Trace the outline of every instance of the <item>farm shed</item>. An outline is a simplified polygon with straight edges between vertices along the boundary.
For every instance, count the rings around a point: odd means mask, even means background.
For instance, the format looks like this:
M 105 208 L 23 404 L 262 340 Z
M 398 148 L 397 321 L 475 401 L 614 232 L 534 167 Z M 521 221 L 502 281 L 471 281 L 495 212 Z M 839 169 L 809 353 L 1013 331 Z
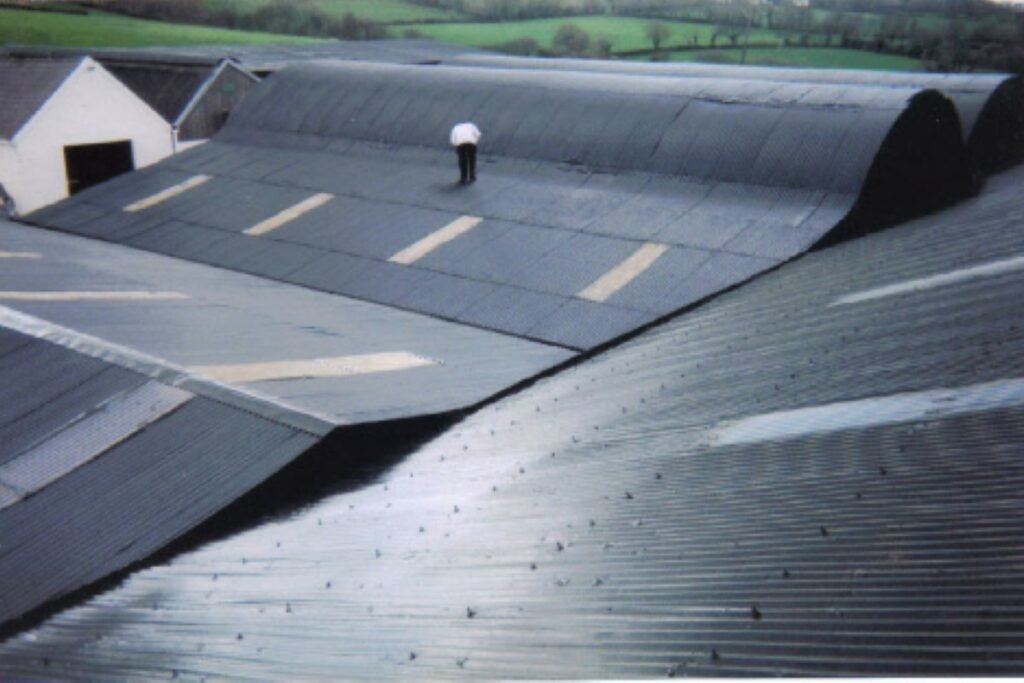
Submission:
M 27 213 L 122 173 L 151 164 L 171 154 L 173 149 L 170 126 L 161 116 L 92 58 L 82 57 L 71 59 L 0 59 L 0 130 L 0 181 L 14 200 L 19 214 Z
M 97 60 L 158 112 L 171 124 L 177 148 L 206 140 L 218 131 L 227 120 L 233 108 L 259 79 L 232 59 L 211 60 L 137 55 L 122 56 L 101 53 L 96 55 Z

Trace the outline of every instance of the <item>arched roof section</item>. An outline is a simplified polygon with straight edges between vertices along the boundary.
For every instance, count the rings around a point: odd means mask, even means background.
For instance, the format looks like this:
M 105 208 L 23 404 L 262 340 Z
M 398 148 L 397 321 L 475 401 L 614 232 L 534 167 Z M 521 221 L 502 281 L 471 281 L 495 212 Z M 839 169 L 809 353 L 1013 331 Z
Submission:
M 744 66 L 690 63 L 654 63 L 577 59 L 541 59 L 488 54 L 465 54 L 452 59 L 452 63 L 488 68 L 541 69 L 548 71 L 569 71 L 598 72 L 627 76 L 643 75 L 660 77 L 821 84 L 891 88 L 933 89 L 940 91 L 954 102 L 961 121 L 963 136 L 975 162 L 983 173 L 990 174 L 1024 160 L 1024 87 L 1019 76 L 995 73 L 946 73 L 820 69 L 789 67 Z

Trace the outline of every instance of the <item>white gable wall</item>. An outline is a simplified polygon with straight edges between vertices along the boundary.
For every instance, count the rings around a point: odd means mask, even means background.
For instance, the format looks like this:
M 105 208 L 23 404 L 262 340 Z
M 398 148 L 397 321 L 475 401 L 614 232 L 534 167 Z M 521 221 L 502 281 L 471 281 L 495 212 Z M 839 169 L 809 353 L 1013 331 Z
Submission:
M 0 141 L 0 180 L 16 202 L 19 214 L 24 214 L 68 196 L 63 147 L 67 145 L 89 144 L 131 140 L 135 167 L 143 167 L 170 155 L 173 150 L 171 125 L 94 60 L 85 57 L 76 69 L 14 137 L 10 144 Z

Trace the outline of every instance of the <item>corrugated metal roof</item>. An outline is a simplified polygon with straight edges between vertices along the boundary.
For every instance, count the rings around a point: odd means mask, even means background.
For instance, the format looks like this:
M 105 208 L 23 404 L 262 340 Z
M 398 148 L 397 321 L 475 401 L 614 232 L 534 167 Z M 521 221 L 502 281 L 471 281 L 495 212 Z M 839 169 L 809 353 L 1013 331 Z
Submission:
M 67 329 L 66 335 L 83 334 L 153 359 L 148 365 L 129 355 L 125 364 L 139 369 L 166 362 L 169 371 L 145 370 L 149 376 L 173 375 L 173 382 L 203 395 L 229 400 L 222 392 L 215 390 L 196 368 L 247 363 L 270 363 L 402 352 L 430 360 L 430 366 L 358 377 L 302 377 L 245 383 L 236 387 L 256 401 L 250 406 L 241 395 L 237 406 L 274 418 L 276 410 L 309 416 L 322 427 L 306 427 L 323 434 L 335 425 L 447 413 L 466 408 L 571 358 L 569 351 L 414 314 L 114 245 L 2 222 L 5 247 L 40 254 L 40 259 L 6 260 L 0 272 L 0 324 L 4 306 Z M 196 254 L 198 258 L 222 245 L 208 235 L 225 233 L 171 222 L 158 225 L 131 242 L 154 250 Z M 27 292 L 173 292 L 180 298 L 164 301 L 132 300 L 51 301 L 12 298 L 12 293 Z M 32 348 L 16 350 L 27 358 L 9 369 L 11 391 L 33 384 L 46 373 L 60 376 L 66 370 Z M 237 267 L 273 273 L 307 263 L 303 253 L 247 251 Z M 57 397 L 39 391 L 0 405 L 0 425 L 7 410 L 27 415 Z M 93 366 L 71 358 L 76 372 L 104 372 L 105 365 L 97 360 Z M 324 277 L 339 274 L 333 268 Z
M 11 140 L 82 61 L 81 57 L 77 59 L 0 59 L 0 90 L 4 95 L 0 100 L 0 138 Z
M 144 62 L 136 62 L 105 60 L 101 59 L 101 63 L 113 74 L 169 122 L 174 123 L 200 87 L 210 75 L 212 69 L 205 65 L 173 64 L 155 64 Z
M 8 625 L 27 612 L 136 562 L 195 526 L 313 445 L 321 436 L 290 425 L 289 420 L 261 417 L 256 399 L 224 401 L 225 392 L 193 391 L 198 383 L 178 383 L 173 372 L 158 376 L 143 364 L 89 347 L 88 338 L 52 340 L 37 327 L 20 331 L 10 326 L 13 319 L 6 309 L 0 329 L 0 482 L 0 624 Z
M 1024 575 L 1020 563 L 1024 428 L 1024 212 L 1019 201 L 1024 169 L 993 178 L 980 198 L 888 231 L 813 253 L 582 364 L 482 410 L 364 483 L 130 577 L 120 586 L 0 646 L 0 670 L 11 675 L 149 678 L 168 676 L 281 678 L 614 678 L 684 676 L 1020 674 L 1024 669 Z
M 186 532 L 279 469 L 341 425 L 450 413 L 472 406 L 571 357 L 568 351 L 154 254 L 4 222 L 4 254 L 33 254 L 33 258 L 5 259 L 0 275 L 0 509 L 0 623 L 9 628 L 22 615 L 141 559 Z M 192 233 L 165 222 L 146 245 L 190 243 L 196 249 L 212 244 L 198 227 Z M 288 262 L 279 250 L 265 270 Z
M 837 86 L 821 103 L 827 105 L 839 104 L 846 96 L 838 91 L 851 85 L 858 86 L 933 89 L 941 91 L 952 99 L 960 116 L 964 138 L 987 173 L 1005 168 L 1024 159 L 1024 117 L 1020 113 L 1024 103 L 1024 85 L 1019 77 L 1006 74 L 910 72 L 742 66 L 689 63 L 648 63 L 628 61 L 569 59 L 546 59 L 477 53 L 453 56 L 448 62 L 489 68 L 532 69 L 556 71 L 602 72 L 624 76 L 639 75 L 678 78 L 734 79 L 767 82 L 830 84 Z
M 609 341 L 634 326 L 680 309 L 800 254 L 840 224 L 843 235 L 876 228 L 972 192 L 977 174 L 959 137 L 956 113 L 942 94 L 908 87 L 700 78 L 622 77 L 599 73 L 371 64 L 318 63 L 290 67 L 254 89 L 215 142 L 95 188 L 31 217 L 36 223 L 299 284 L 580 350 Z M 479 182 L 469 188 L 453 185 L 454 163 L 447 145 L 447 127 L 461 118 L 473 118 L 485 129 Z M 594 307 L 579 304 L 587 288 L 649 243 L 665 252 L 646 270 L 638 268 Z M 392 263 L 388 260 L 455 221 L 480 219 L 478 225 L 410 262 Z M 124 207 L 195 177 L 208 182 L 125 217 Z M 514 301 L 521 310 L 493 310 L 501 301 Z M 293 212 L 312 198 L 317 208 Z M 574 316 L 559 322 L 557 310 Z
M 233 59 L 248 69 L 261 72 L 278 70 L 289 64 L 314 60 L 333 59 L 395 63 L 435 63 L 465 54 L 484 53 L 477 49 L 425 39 L 386 39 L 362 41 L 328 41 L 298 45 L 200 45 L 140 47 L 136 48 L 94 48 L 87 51 L 80 48 L 0 48 L 0 53 L 18 56 L 60 56 L 90 54 L 101 60 L 107 57 L 114 59 L 143 60 L 159 63 L 184 63 L 214 65 L 224 59 Z

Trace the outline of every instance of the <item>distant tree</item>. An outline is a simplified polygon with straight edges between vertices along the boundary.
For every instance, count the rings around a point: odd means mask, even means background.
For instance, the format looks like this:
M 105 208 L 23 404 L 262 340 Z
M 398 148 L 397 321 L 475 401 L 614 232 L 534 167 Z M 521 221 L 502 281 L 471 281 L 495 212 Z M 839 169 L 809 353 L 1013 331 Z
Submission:
M 558 28 L 552 42 L 553 47 L 556 52 L 567 55 L 582 55 L 586 53 L 590 43 L 590 35 L 586 31 L 574 24 L 562 24 Z
M 659 50 L 663 42 L 671 36 L 671 29 L 669 25 L 663 22 L 653 21 L 647 24 L 645 31 L 647 37 L 651 42 L 655 51 Z
M 347 12 L 336 26 L 333 27 L 332 34 L 340 38 L 350 40 L 359 40 L 378 39 L 386 36 L 386 31 L 383 26 L 374 22 L 361 19 L 350 12 Z
M 607 59 L 611 57 L 612 53 L 613 43 L 611 39 L 605 36 L 601 36 L 594 42 L 594 52 L 597 57 L 603 59 Z
M 736 47 L 741 37 L 747 36 L 749 32 L 745 27 L 737 26 L 732 26 L 725 32 L 728 38 L 732 47 Z

